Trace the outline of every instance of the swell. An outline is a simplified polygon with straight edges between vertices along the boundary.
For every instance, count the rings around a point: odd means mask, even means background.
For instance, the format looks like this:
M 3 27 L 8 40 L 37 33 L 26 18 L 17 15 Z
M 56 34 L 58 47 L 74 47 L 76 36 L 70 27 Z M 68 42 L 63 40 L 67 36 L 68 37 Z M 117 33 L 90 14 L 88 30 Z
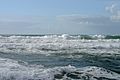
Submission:
M 84 52 L 82 53 L 69 53 L 71 54 L 67 53 L 55 53 L 50 55 L 38 54 L 18 54 L 4 53 L 0 53 L 0 55 L 2 58 L 6 58 L 13 59 L 13 60 L 26 62 L 31 65 L 43 65 L 48 68 L 48 67 L 51 68 L 58 66 L 65 66 L 70 65 L 74 66 L 78 68 L 88 66 L 93 66 L 102 67 L 117 73 L 120 73 L 120 55 L 108 55 L 110 56 L 106 55 L 107 56 L 103 55 L 94 55 L 94 53 L 92 54 L 84 53 Z

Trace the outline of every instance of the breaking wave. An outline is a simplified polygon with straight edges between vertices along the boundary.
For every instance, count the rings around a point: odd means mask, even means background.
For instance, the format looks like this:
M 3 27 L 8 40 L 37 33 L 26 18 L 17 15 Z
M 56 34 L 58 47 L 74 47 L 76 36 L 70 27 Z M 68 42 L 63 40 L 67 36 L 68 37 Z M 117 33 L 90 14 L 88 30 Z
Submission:
M 120 35 L 73 35 L 65 34 L 61 34 L 53 35 L 55 34 L 41 35 L 24 35 L 26 34 L 22 35 L 17 35 L 15 34 L 11 35 L 7 34 L 9 35 L 4 34 L 2 35 L 1 33 L 0 37 L 2 38 L 2 37 L 6 38 L 5 37 L 20 38 L 58 38 L 71 39 L 120 39 Z
M 1 35 L 0 38 L 0 80 L 120 80 L 120 40 L 118 35 L 72 35 L 65 34 L 61 35 Z
M 68 65 L 70 66 L 61 67 L 47 68 L 47 69 L 42 66 L 31 66 L 26 64 L 22 65 L 18 62 L 13 60 L 0 58 L 0 80 L 69 80 L 67 79 L 72 80 L 118 80 L 120 79 L 120 75 L 116 73 L 109 70 L 107 70 L 103 68 L 92 66 L 85 67 L 79 68 L 77 68 L 73 66 Z
M 0 52 L 3 53 L 26 53 L 31 54 L 29 53 L 35 54 L 33 53 L 38 54 L 36 53 L 40 54 L 44 54 L 61 53 L 70 53 L 68 54 L 73 53 L 84 52 L 90 54 L 97 53 L 101 54 L 105 53 L 109 53 L 113 54 L 111 53 L 117 54 L 119 53 L 120 45 L 120 39 L 102 39 L 101 37 L 104 37 L 102 36 L 97 36 L 101 39 L 93 39 L 95 40 L 91 39 L 90 40 L 86 39 L 77 39 L 79 38 L 79 34 L 78 36 L 71 36 L 67 34 L 62 34 L 64 35 L 55 35 L 39 36 L 6 36 L 8 37 L 4 36 L 1 36 L 0 39 Z

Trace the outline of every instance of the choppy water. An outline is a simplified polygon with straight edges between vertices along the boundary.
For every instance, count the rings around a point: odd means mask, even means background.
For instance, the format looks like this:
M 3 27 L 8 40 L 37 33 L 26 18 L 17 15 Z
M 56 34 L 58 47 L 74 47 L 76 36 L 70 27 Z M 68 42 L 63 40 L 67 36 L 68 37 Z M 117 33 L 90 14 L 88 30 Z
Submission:
M 120 80 L 120 41 L 119 36 L 113 35 L 106 35 L 108 36 L 102 35 L 72 35 L 65 34 L 61 35 L 1 35 L 0 38 L 0 80 Z

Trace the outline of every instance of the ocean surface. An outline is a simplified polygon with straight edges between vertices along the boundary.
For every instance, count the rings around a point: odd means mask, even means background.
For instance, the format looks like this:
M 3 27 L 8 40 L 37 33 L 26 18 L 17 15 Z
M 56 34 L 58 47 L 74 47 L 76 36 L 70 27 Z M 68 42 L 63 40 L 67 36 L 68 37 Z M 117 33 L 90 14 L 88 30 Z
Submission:
M 120 80 L 120 36 L 118 35 L 76 35 L 60 34 L 56 35 L 50 34 L 52 35 L 0 35 L 0 80 Z

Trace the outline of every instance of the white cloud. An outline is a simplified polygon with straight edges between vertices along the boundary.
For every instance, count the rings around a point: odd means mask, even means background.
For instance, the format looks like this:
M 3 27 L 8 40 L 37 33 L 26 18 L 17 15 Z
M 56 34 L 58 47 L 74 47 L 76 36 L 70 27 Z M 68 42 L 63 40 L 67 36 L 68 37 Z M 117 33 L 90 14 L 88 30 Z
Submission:
M 114 3 L 109 6 L 105 7 L 107 8 L 105 9 L 111 13 L 111 17 L 110 17 L 112 21 L 116 22 L 114 21 L 119 22 L 120 22 L 120 2 L 116 2 L 118 3 Z
M 114 14 L 116 11 L 116 7 L 117 5 L 116 4 L 112 4 L 112 5 L 106 7 L 105 9 L 111 13 Z
M 105 9 L 111 13 L 111 16 L 94 16 L 94 15 L 92 16 L 76 14 L 68 15 L 57 16 L 56 18 L 53 17 L 51 18 L 39 16 L 21 16 L 15 16 L 9 17 L 11 16 L 4 17 L 6 16 L 0 16 L 0 33 L 66 33 L 79 34 L 77 33 L 86 34 L 102 34 L 111 33 L 112 34 L 116 33 L 120 33 L 119 31 L 120 29 L 120 10 L 118 5 L 117 4 L 113 4 L 109 6 Z

